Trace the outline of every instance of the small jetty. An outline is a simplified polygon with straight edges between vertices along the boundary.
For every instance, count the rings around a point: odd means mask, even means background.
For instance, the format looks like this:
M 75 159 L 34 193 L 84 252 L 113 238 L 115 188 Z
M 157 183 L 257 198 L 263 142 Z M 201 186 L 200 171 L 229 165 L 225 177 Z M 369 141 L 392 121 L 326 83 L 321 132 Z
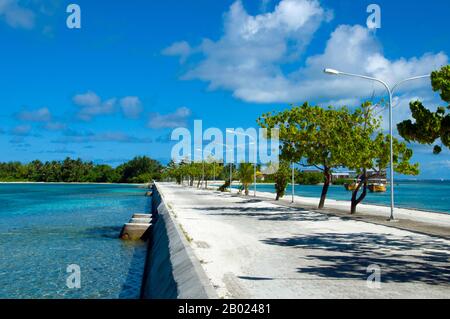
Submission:
M 123 240 L 129 240 L 133 241 L 142 240 L 146 241 L 149 237 L 152 226 L 152 214 L 140 214 L 138 213 L 133 215 L 129 222 L 124 225 L 121 232 L 120 237 Z

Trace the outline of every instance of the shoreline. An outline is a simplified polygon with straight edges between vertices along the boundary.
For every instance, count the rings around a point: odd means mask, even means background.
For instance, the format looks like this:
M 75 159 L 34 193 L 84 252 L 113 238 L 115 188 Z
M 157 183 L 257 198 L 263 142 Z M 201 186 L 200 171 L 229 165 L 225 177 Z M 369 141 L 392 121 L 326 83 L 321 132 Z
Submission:
M 395 209 L 399 209 L 410 210 L 425 213 L 429 213 L 446 215 L 450 215 L 450 211 L 447 212 L 443 211 L 438 211 L 419 208 L 416 207 L 404 206 L 396 204 Z M 377 203 L 368 201 L 365 199 L 362 203 L 358 205 L 358 209 L 361 205 L 376 206 L 382 208 L 390 208 L 390 206 L 386 204 Z M 307 196 L 303 196 L 295 194 L 294 196 L 295 198 L 304 199 L 315 200 L 318 202 L 320 199 L 320 197 Z M 327 197 L 326 202 L 333 201 L 340 202 L 344 204 L 349 204 L 351 200 L 335 199 Z M 291 193 L 286 192 L 283 198 L 279 199 L 281 200 L 285 199 L 291 200 Z M 270 192 L 257 190 L 257 193 L 262 193 L 274 195 L 277 194 L 274 192 Z M 319 185 L 313 185 L 295 184 L 295 186 L 321 186 Z M 256 185 L 274 185 L 274 183 L 259 183 Z M 216 187 L 221 186 L 214 184 L 217 182 L 214 182 L 210 185 Z M 250 189 L 250 193 L 252 193 L 254 189 Z M 240 185 L 237 183 L 233 183 L 233 185 Z M 210 186 L 209 182 L 207 186 Z
M 0 186 L 2 184 L 9 184 L 18 185 L 16 184 L 31 185 L 35 184 L 38 185 L 109 185 L 140 186 L 144 186 L 151 185 L 151 183 L 101 183 L 81 182 L 0 182 Z

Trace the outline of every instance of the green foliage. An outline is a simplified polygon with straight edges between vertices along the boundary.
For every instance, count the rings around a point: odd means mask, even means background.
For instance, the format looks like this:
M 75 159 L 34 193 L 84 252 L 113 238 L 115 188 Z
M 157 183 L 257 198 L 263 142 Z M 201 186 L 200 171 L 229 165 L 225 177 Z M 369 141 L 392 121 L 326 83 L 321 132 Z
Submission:
M 450 65 L 449 65 L 442 67 L 440 70 L 432 72 L 431 78 L 431 82 L 433 89 L 435 92 L 439 92 L 440 95 L 442 100 L 448 103 L 450 103 Z
M 322 172 L 304 172 L 296 171 L 295 174 L 295 181 L 297 184 L 308 185 L 316 185 L 324 182 L 324 177 Z
M 355 182 L 353 181 L 355 180 L 351 179 L 340 178 L 333 181 L 333 185 L 342 185 L 349 184 Z
M 410 107 L 414 121 L 406 120 L 398 124 L 397 127 L 400 135 L 408 142 L 414 141 L 423 144 L 431 145 L 440 139 L 443 145 L 450 148 L 450 113 L 447 111 L 450 110 L 450 105 L 443 107 L 439 107 L 434 112 L 425 107 L 420 101 L 411 101 Z M 439 93 L 444 102 L 450 103 L 450 64 L 440 70 L 432 73 L 431 78 L 432 87 L 434 91 Z M 433 152 L 438 155 L 442 150 L 441 146 L 435 144 Z
M 284 196 L 289 180 L 291 173 L 289 162 L 283 161 L 282 160 L 279 164 L 279 168 L 278 169 L 274 175 L 276 194 L 276 200 L 278 200 Z
M 67 158 L 63 161 L 54 161 L 42 163 L 41 161 L 37 160 L 27 164 L 22 164 L 18 162 L 4 163 L 0 163 L 0 181 L 19 181 L 42 182 L 67 182 L 72 183 L 79 182 L 102 183 L 148 183 L 154 179 L 157 180 L 160 178 L 160 171 L 162 167 L 159 163 L 146 157 L 137 157 L 131 161 L 122 165 L 115 169 L 107 165 L 96 165 L 91 162 L 84 162 L 80 159 L 76 159 Z
M 309 166 L 314 166 L 323 170 L 324 180 L 324 184 L 319 208 L 323 208 L 327 193 L 331 180 L 331 172 L 333 168 L 342 166 L 343 158 L 345 155 L 345 144 L 351 137 L 351 130 L 354 120 L 346 107 L 337 109 L 332 107 L 325 109 L 318 106 L 310 106 L 307 102 L 300 106 L 295 106 L 288 110 L 276 114 L 268 113 L 258 119 L 258 123 L 261 127 L 269 129 L 278 128 L 279 134 L 281 153 L 281 159 L 290 162 L 299 162 L 304 158 Z
M 163 168 L 160 163 L 152 159 L 145 156 L 140 157 L 136 157 L 132 160 L 119 166 L 117 170 L 121 172 L 121 183 L 148 183 L 153 179 L 158 180 L 161 178 L 162 170 Z
M 177 164 L 171 161 L 163 172 L 163 178 L 167 179 L 176 180 L 179 185 L 182 181 L 186 179 L 190 181 L 190 186 L 193 186 L 195 181 L 197 181 L 197 187 L 199 187 L 202 180 L 205 179 L 205 183 L 209 179 L 220 177 L 222 173 L 223 169 L 223 164 L 218 162 L 211 161 L 207 161 L 203 162 L 184 162 Z
M 352 194 L 352 198 L 351 213 L 355 213 L 357 205 L 365 199 L 367 193 L 368 179 L 375 177 L 381 177 L 390 163 L 390 136 L 380 132 L 380 119 L 374 116 L 372 102 L 365 102 L 356 110 L 351 115 L 353 120 L 353 124 L 350 130 L 351 138 L 346 141 L 344 145 L 344 151 L 346 156 L 342 157 L 342 165 L 357 172 L 360 182 Z M 419 171 L 418 164 L 410 164 L 413 153 L 411 149 L 407 148 L 406 143 L 400 143 L 396 138 L 393 139 L 394 171 L 407 175 L 417 175 Z M 369 171 L 373 173 L 368 174 Z M 361 194 L 358 193 L 362 190 Z
M 250 163 L 241 163 L 238 169 L 238 177 L 242 185 L 245 192 L 245 196 L 249 194 L 249 185 L 252 184 L 254 177 L 254 165 Z
M 389 165 L 389 137 L 380 132 L 380 119 L 374 116 L 371 102 L 367 102 L 352 112 L 346 107 L 335 108 L 331 106 L 325 109 L 317 106 L 311 106 L 307 103 L 276 114 L 268 113 L 258 119 L 258 123 L 261 127 L 269 129 L 278 128 L 279 132 L 281 155 L 282 160 L 289 162 L 300 162 L 303 158 L 308 166 L 314 166 L 323 172 L 322 177 L 305 175 L 301 176 L 306 183 L 324 183 L 319 208 L 323 208 L 331 180 L 332 170 L 339 167 L 345 167 L 361 173 L 373 170 L 380 172 Z M 405 146 L 407 145 L 394 140 L 394 170 L 400 173 L 414 175 L 418 173 L 418 165 L 409 163 L 413 152 Z M 361 201 L 365 196 L 359 198 Z M 301 177 L 295 180 L 300 181 Z

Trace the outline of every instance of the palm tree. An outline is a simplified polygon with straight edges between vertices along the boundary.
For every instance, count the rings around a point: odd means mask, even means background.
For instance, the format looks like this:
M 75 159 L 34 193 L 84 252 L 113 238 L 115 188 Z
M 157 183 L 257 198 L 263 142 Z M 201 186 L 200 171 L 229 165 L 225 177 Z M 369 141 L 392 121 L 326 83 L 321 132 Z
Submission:
M 246 197 L 249 193 L 249 185 L 253 182 L 253 178 L 254 170 L 253 165 L 250 163 L 241 163 L 238 170 L 238 176 L 241 183 L 244 189 Z

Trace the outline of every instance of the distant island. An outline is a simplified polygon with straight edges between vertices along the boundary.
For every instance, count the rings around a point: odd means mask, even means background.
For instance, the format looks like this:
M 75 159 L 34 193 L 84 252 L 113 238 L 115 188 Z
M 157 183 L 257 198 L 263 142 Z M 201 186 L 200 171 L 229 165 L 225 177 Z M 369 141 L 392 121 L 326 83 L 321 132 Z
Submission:
M 71 159 L 69 157 L 62 161 L 48 161 L 44 163 L 38 160 L 25 164 L 18 162 L 0 163 L 0 182 L 41 182 L 56 183 L 60 182 L 71 183 L 147 183 L 153 180 L 160 180 L 163 166 L 157 161 L 145 156 L 139 156 L 115 168 L 104 164 L 97 164 L 79 159 Z

